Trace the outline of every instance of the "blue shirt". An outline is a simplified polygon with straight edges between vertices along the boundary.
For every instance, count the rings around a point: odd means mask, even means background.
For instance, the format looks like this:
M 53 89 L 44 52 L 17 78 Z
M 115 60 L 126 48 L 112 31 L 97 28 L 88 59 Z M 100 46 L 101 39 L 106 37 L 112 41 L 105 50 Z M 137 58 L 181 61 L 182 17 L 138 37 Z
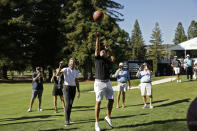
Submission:
M 115 76 L 116 77 L 118 82 L 125 83 L 130 80 L 130 76 L 128 70 L 124 69 L 120 71 L 119 72 L 118 74 L 118 70 L 116 71 Z
M 192 59 L 189 59 L 187 58 L 183 61 L 185 62 L 187 67 L 188 67 L 192 66 Z
M 43 90 L 43 78 L 41 77 L 39 77 L 38 80 L 32 82 L 32 89 L 35 90 Z M 35 73 L 32 75 L 32 79 L 36 77 L 37 75 L 37 73 Z
M 141 81 L 140 79 L 141 83 L 148 83 L 152 82 L 151 78 L 151 74 L 149 70 L 144 70 L 139 73 L 139 78 L 141 78 Z

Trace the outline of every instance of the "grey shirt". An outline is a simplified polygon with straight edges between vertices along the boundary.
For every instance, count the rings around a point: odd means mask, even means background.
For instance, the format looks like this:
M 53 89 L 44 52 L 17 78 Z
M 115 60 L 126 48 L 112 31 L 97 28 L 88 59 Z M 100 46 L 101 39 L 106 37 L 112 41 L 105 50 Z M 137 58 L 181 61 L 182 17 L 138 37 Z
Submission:
M 180 65 L 181 65 L 179 60 L 173 60 L 172 63 L 173 67 L 180 67 Z

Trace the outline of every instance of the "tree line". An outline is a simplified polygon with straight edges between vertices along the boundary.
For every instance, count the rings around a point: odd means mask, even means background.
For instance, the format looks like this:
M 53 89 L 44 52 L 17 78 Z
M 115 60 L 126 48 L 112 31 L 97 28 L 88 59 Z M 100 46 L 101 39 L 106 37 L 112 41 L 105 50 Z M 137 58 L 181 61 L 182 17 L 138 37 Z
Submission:
M 120 61 L 133 60 L 139 60 L 154 59 L 159 57 L 159 52 L 157 51 L 158 45 L 162 45 L 162 35 L 158 23 L 156 23 L 150 42 L 154 45 L 153 48 L 152 54 L 146 54 L 145 45 L 140 27 L 137 19 L 136 21 L 130 38 L 128 33 L 119 27 L 117 22 L 123 21 L 122 16 L 124 15 L 117 11 L 124 8 L 122 5 L 112 0 L 107 0 L 103 1 L 99 0 L 91 0 L 87 2 L 87 0 L 19 0 L 21 1 L 13 0 L 0 0 L 0 46 L 0 77 L 7 78 L 7 71 L 21 71 L 33 69 L 37 66 L 42 67 L 44 71 L 48 70 L 49 74 L 52 74 L 52 70 L 58 66 L 58 62 L 63 59 L 66 61 L 72 57 L 76 59 L 77 67 L 81 72 L 86 80 L 89 72 L 93 78 L 94 65 L 95 32 L 99 31 L 101 34 L 101 44 L 106 40 L 115 54 L 116 58 L 116 62 L 115 67 Z M 188 30 L 188 36 L 186 36 L 181 23 L 178 24 L 175 36 L 174 43 L 177 44 L 188 39 L 190 39 L 197 36 L 197 21 L 192 21 Z M 94 22 L 92 18 L 93 12 L 98 9 L 103 11 L 105 14 L 104 20 L 100 23 Z

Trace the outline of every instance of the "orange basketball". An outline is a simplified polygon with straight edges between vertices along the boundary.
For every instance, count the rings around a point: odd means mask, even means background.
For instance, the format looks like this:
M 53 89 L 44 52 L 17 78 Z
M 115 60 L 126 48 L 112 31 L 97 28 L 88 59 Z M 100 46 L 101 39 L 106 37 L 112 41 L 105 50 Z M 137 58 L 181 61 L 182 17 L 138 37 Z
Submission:
M 94 12 L 93 17 L 94 21 L 102 21 L 103 17 L 104 17 L 104 13 L 102 11 L 98 10 Z

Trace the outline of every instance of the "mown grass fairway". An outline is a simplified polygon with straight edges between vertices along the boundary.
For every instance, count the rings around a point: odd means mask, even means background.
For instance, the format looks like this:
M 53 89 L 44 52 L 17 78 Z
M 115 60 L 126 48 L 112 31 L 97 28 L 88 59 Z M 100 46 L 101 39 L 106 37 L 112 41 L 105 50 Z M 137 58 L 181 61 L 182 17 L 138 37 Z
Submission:
M 42 106 L 43 110 L 42 112 L 37 111 L 38 104 L 36 99 L 33 108 L 33 112 L 29 113 L 27 111 L 29 104 L 31 96 L 31 83 L 25 84 L 0 84 L 0 131 L 30 131 L 39 130 L 41 131 L 46 130 L 50 131 L 57 130 L 80 130 L 85 131 L 94 130 L 94 115 L 95 93 L 89 93 L 88 90 L 93 90 L 93 82 L 85 82 L 81 84 L 81 98 L 79 99 L 75 98 L 71 118 L 75 123 L 68 127 L 64 127 L 64 123 L 65 119 L 63 110 L 60 104 L 60 100 L 58 98 L 58 105 L 60 113 L 55 114 L 53 109 L 52 84 L 44 84 L 43 102 Z M 188 107 L 191 102 L 197 95 L 197 81 L 187 82 L 184 75 L 184 79 L 182 83 L 176 83 L 176 81 L 171 82 L 163 84 L 153 86 L 154 109 L 142 109 L 142 101 L 139 89 L 129 90 L 126 95 L 126 108 L 122 109 L 123 108 L 115 109 L 116 99 L 115 101 L 113 110 L 112 115 L 112 122 L 115 127 L 112 131 L 157 131 L 187 131 L 186 116 L 187 111 Z M 100 128 L 103 130 L 112 130 L 108 126 L 103 119 L 105 117 L 107 101 L 104 99 L 101 106 L 102 108 L 100 114 Z M 115 97 L 117 95 L 115 91 Z M 115 85 L 115 82 L 112 84 Z

